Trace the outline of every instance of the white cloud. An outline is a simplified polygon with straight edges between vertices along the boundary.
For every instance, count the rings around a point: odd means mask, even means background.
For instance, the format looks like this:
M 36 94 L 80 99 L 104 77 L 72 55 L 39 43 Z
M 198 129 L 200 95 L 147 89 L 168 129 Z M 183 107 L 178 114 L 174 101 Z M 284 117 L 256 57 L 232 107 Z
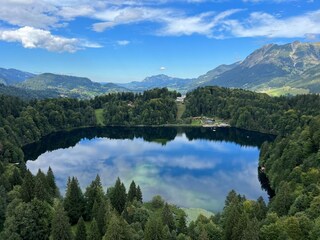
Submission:
M 166 69 L 167 68 L 163 66 L 161 67 L 160 68 L 161 71 L 165 71 Z
M 285 18 L 277 18 L 271 14 L 260 12 L 256 12 L 251 14 L 249 18 L 243 21 L 235 20 L 229 20 L 224 22 L 227 31 L 234 37 L 251 37 L 286 38 L 302 38 L 310 36 L 320 34 L 320 10 L 316 11 L 310 12 L 302 15 Z
M 68 38 L 52 35 L 49 31 L 26 26 L 18 29 L 12 30 L 0 30 L 0 40 L 11 42 L 18 42 L 22 44 L 26 48 L 40 48 L 48 50 L 54 52 L 75 52 L 86 47 L 96 48 L 101 46 L 97 44 L 90 43 L 76 38 Z
M 129 42 L 131 41 L 125 40 L 120 40 L 116 42 L 118 43 L 117 44 L 121 46 L 125 46 L 131 43 Z
M 76 38 L 70 38 L 52 35 L 50 31 L 61 27 L 68 27 L 68 23 L 79 17 L 93 20 L 92 29 L 97 32 L 102 32 L 120 25 L 134 24 L 144 22 L 156 23 L 156 27 L 146 33 L 161 36 L 177 36 L 198 34 L 213 38 L 241 37 L 300 38 L 315 39 L 320 33 L 320 10 L 310 12 L 297 16 L 293 16 L 285 18 L 264 12 L 257 12 L 251 13 L 247 10 L 249 15 L 245 17 L 235 14 L 242 10 L 232 9 L 221 12 L 204 12 L 196 14 L 191 14 L 182 9 L 167 7 L 171 0 L 0 0 L 0 20 L 12 27 L 15 30 L 0 30 L 1 36 L 0 40 L 14 42 L 20 42 L 26 48 L 43 48 L 51 51 L 66 52 L 73 52 L 86 47 L 101 47 L 100 45 Z M 204 2 L 221 2 L 229 0 L 177 0 L 184 3 L 197 4 Z M 241 0 L 245 2 L 262 2 L 267 0 Z M 301 1 L 299 0 L 271 0 L 277 2 Z M 130 43 L 118 41 L 118 45 L 126 45 Z
M 165 19 L 166 21 L 166 26 L 161 29 L 157 34 L 167 36 L 169 35 L 173 36 L 197 34 L 204 35 L 211 37 L 217 37 L 221 34 L 217 28 L 226 18 L 240 11 L 240 9 L 232 9 L 227 11 L 216 14 L 209 12 L 205 13 L 195 16 L 190 17 L 170 18 Z

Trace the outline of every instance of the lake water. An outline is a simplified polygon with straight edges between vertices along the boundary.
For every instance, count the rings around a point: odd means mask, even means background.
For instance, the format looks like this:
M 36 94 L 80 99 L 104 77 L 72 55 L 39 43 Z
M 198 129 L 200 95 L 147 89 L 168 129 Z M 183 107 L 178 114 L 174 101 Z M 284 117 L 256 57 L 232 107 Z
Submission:
M 231 128 L 215 129 L 207 128 L 92 128 L 52 134 L 44 138 L 40 142 L 29 145 L 24 148 L 28 168 L 35 175 L 39 168 L 46 172 L 50 165 L 56 177 L 57 184 L 63 195 L 68 176 L 76 176 L 83 190 L 99 174 L 105 189 L 114 184 L 118 175 L 127 187 L 133 179 L 142 189 L 144 201 L 148 201 L 155 195 L 160 195 L 167 201 L 182 207 L 202 208 L 214 212 L 221 211 L 223 207 L 225 198 L 229 191 L 233 189 L 251 199 L 256 199 L 262 195 L 267 201 L 267 193 L 262 190 L 258 177 L 258 169 L 259 147 L 265 140 L 272 141 L 272 136 Z

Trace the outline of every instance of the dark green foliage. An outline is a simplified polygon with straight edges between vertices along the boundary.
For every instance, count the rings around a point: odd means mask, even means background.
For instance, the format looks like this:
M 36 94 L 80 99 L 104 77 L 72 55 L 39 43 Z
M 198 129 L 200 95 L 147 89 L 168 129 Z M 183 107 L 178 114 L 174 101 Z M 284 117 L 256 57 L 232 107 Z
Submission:
M 136 185 L 134 181 L 132 181 L 129 188 L 127 199 L 127 201 L 132 202 L 136 197 L 137 199 L 137 192 Z
M 127 196 L 126 195 L 126 190 L 124 185 L 121 181 L 119 177 L 116 182 L 114 187 L 111 189 L 110 198 L 111 204 L 117 211 L 120 215 L 123 211 L 126 203 Z
M 180 214 L 178 217 L 177 232 L 179 234 L 186 234 L 187 232 L 187 224 L 186 215 L 183 211 L 183 214 Z
M 103 240 L 124 240 L 131 239 L 129 229 L 129 227 L 127 223 L 115 213 L 114 213 L 111 218 L 105 235 L 104 234 Z
M 51 232 L 52 240 L 72 240 L 72 236 L 71 229 L 69 222 L 69 220 L 65 211 L 64 211 L 62 203 L 58 202 L 55 207 L 52 220 L 51 227 Z
M 105 233 L 106 229 L 106 214 L 109 210 L 110 206 L 109 207 L 109 202 L 105 201 L 106 200 L 102 200 L 99 202 L 95 201 L 94 204 L 92 212 L 92 217 L 96 219 L 99 231 L 102 237 Z
M 22 239 L 26 240 L 43 239 L 48 239 L 50 234 L 50 227 L 51 218 L 50 220 L 51 211 L 50 207 L 45 203 L 37 199 L 33 199 L 32 201 L 27 203 L 21 202 L 17 205 L 11 207 L 12 211 L 8 212 L 6 218 L 4 225 L 3 239 Z M 11 237 L 16 236 L 13 238 Z M 14 202 L 11 203 L 14 204 Z
M 173 213 L 171 211 L 168 204 L 166 203 L 163 208 L 162 211 L 161 215 L 163 224 L 169 227 L 170 232 L 171 231 L 176 229 Z
M 159 195 L 157 195 L 153 197 L 151 201 L 151 206 L 155 209 L 163 208 L 165 203 L 161 196 Z
M 21 186 L 21 196 L 23 201 L 26 202 L 30 202 L 34 197 L 35 192 L 34 194 L 35 181 L 34 177 L 30 171 L 28 169 L 27 172 L 26 171 L 25 176 L 23 182 Z
M 186 103 L 186 109 L 185 116 L 192 117 L 200 116 L 217 117 L 225 119 L 230 121 L 231 125 L 236 127 L 270 133 L 283 135 L 291 133 L 298 127 L 303 125 L 307 119 L 300 118 L 305 114 L 310 114 L 315 115 L 320 113 L 319 105 L 320 103 L 320 97 L 315 95 L 302 95 L 291 98 L 280 97 L 280 98 L 271 97 L 265 94 L 261 94 L 239 89 L 231 89 L 215 87 L 207 87 L 203 88 L 199 88 L 187 94 Z
M 47 173 L 47 183 L 49 190 L 48 188 L 49 194 L 53 197 L 59 197 L 60 193 L 59 194 L 59 190 L 55 182 L 55 178 L 52 170 L 51 167 L 49 167 Z
M 100 231 L 98 227 L 97 221 L 96 221 L 94 217 L 89 227 L 87 236 L 87 240 L 101 240 L 102 237 L 101 236 Z
M 164 226 L 160 218 L 154 216 L 150 218 L 146 224 L 144 234 L 144 240 L 162 240 L 164 236 L 164 234 L 163 230 Z
M 85 196 L 86 204 L 86 214 L 85 216 L 87 220 L 91 220 L 93 216 L 92 213 L 95 201 L 97 205 L 100 205 L 101 202 L 104 201 L 104 194 L 101 182 L 99 175 L 97 175 L 95 180 L 86 188 L 86 191 L 84 195 Z
M 77 224 L 77 227 L 74 240 L 87 240 L 87 235 L 85 223 L 82 217 L 81 216 Z
M 7 195 L 4 187 L 2 186 L 0 186 L 0 232 L 2 231 L 4 222 L 5 220 L 5 215 L 7 204 Z
M 64 207 L 66 211 L 72 225 L 77 223 L 80 217 L 84 215 L 85 207 L 85 201 L 80 187 L 77 178 L 73 177 L 72 178 L 71 180 L 70 177 L 67 184 L 66 195 L 64 201 Z
M 37 174 L 35 178 L 35 184 L 34 194 L 36 198 L 43 201 L 52 202 L 52 197 L 50 194 L 50 190 L 47 182 L 47 178 L 45 174 L 39 169 Z
M 136 200 L 142 203 L 143 199 L 142 192 L 139 185 L 138 186 L 136 190 Z
M 156 125 L 174 123 L 176 119 L 177 108 L 175 100 L 179 93 L 169 91 L 165 88 L 160 89 L 155 89 L 146 91 L 142 95 L 140 94 L 133 95 L 132 93 L 125 93 L 111 94 L 101 97 L 94 98 L 94 105 L 100 108 L 103 107 L 104 111 L 104 121 L 106 125 L 135 125 L 139 124 L 148 125 Z

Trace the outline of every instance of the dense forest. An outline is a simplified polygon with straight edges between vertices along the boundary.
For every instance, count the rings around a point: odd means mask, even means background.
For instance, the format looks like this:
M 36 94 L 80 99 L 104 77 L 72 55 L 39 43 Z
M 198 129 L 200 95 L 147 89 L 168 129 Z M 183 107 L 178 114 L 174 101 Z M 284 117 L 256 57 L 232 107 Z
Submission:
M 53 172 L 50 168 L 46 174 L 40 171 L 34 176 L 25 168 L 22 146 L 36 141 L 50 133 L 70 129 L 98 125 L 96 111 L 102 109 L 102 120 L 107 125 L 156 125 L 174 123 L 177 111 L 175 99 L 180 94 L 163 89 L 155 89 L 140 94 L 126 93 L 110 94 L 83 101 L 65 98 L 24 101 L 18 98 L 0 95 L 0 239 L 18 240 L 23 239 L 96 239 L 100 240 L 123 239 L 252 239 L 272 240 L 277 239 L 304 239 L 317 240 L 320 236 L 320 95 L 307 95 L 273 98 L 266 95 L 242 90 L 211 87 L 197 89 L 187 95 L 185 102 L 186 110 L 183 117 L 186 119 L 198 116 L 216 117 L 226 119 L 232 126 L 278 135 L 274 142 L 261 144 L 259 171 L 268 177 L 271 187 L 276 193 L 267 206 L 262 198 L 255 200 L 249 200 L 233 191 L 227 195 L 223 211 L 210 218 L 199 216 L 196 221 L 187 224 L 185 213 L 177 207 L 167 204 L 160 196 L 156 196 L 149 202 L 143 202 L 142 191 L 133 181 L 126 192 L 126 188 L 119 178 L 114 186 L 103 192 L 99 175 L 83 193 L 76 178 L 71 176 L 67 184 L 66 194 L 60 194 L 56 186 Z

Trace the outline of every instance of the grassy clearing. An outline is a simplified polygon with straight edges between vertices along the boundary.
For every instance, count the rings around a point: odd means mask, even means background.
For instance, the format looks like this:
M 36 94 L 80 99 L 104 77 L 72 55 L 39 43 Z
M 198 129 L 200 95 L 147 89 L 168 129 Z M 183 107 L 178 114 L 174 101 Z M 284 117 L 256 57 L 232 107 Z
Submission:
M 202 121 L 199 119 L 192 119 L 191 125 L 194 126 L 202 126 Z
M 298 88 L 294 88 L 287 86 L 279 88 L 272 88 L 267 90 L 263 90 L 259 92 L 265 93 L 271 96 L 275 96 L 290 95 L 308 94 L 309 92 L 309 90 L 307 89 Z
M 182 103 L 178 102 L 177 105 L 178 110 L 177 115 L 177 120 L 180 120 L 182 116 L 186 109 L 186 107 L 184 103 Z
M 98 109 L 96 110 L 95 111 L 95 115 L 97 120 L 97 124 L 103 126 L 104 126 L 103 115 L 103 109 Z
M 182 208 L 182 210 L 184 210 L 187 215 L 187 220 L 189 224 L 191 221 L 195 221 L 198 217 L 200 214 L 208 218 L 214 215 L 215 214 L 211 212 L 204 209 L 198 208 Z

